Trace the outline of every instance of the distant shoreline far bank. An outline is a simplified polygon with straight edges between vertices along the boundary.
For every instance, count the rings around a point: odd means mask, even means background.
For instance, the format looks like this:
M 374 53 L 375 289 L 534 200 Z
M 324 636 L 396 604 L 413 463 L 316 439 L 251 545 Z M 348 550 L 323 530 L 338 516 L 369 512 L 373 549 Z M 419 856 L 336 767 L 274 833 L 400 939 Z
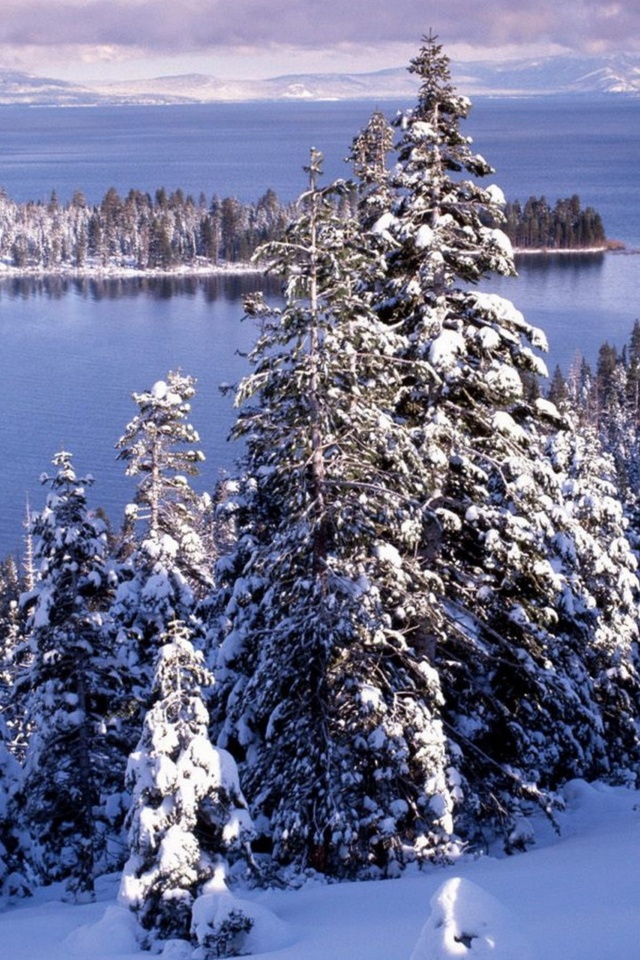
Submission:
M 268 268 L 250 263 L 235 262 L 204 265 L 184 265 L 171 268 L 143 268 L 88 264 L 81 267 L 62 264 L 50 267 L 38 265 L 30 266 L 19 266 L 0 262 L 0 280 L 28 278 L 94 279 L 98 280 L 117 279 L 140 279 L 189 278 L 243 275 L 261 275 L 267 273 Z M 544 257 L 589 256 L 611 253 L 634 255 L 640 254 L 640 249 L 629 249 L 622 242 L 614 241 L 602 246 L 586 248 L 514 248 L 513 252 L 514 258 Z
M 54 267 L 34 266 L 16 266 L 0 263 L 0 282 L 4 279 L 15 279 L 26 278 L 33 279 L 58 277 L 62 279 L 138 279 L 190 278 L 243 275 L 258 275 L 266 273 L 266 269 L 249 263 L 234 262 L 227 264 L 212 264 L 208 266 L 178 266 L 174 268 L 142 268 L 102 265 L 98 266 L 90 265 L 80 267 L 60 265 Z
M 615 253 L 634 254 L 640 251 L 635 249 L 628 249 L 622 241 L 613 241 L 608 241 L 604 244 L 591 247 L 569 247 L 565 248 L 543 247 L 537 247 L 525 248 L 513 247 L 513 251 L 514 257 L 525 256 L 565 256 L 570 255 L 577 256 L 610 253 Z

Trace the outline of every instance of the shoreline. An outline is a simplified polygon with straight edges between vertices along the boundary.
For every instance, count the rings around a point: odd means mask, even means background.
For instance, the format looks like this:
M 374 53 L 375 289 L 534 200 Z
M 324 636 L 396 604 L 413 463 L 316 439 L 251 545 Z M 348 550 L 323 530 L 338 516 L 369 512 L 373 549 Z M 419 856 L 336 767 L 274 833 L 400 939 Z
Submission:
M 60 264 L 53 266 L 36 265 L 26 266 L 16 266 L 5 261 L 0 261 L 0 281 L 25 278 L 34 279 L 54 278 L 74 280 L 142 279 L 203 278 L 219 276 L 250 275 L 264 275 L 268 268 L 248 262 L 183 264 L 170 268 L 138 268 L 132 265 L 98 264 L 88 264 L 81 266 Z M 604 246 L 586 248 L 513 248 L 514 259 L 533 257 L 585 257 L 603 255 L 607 253 L 634 255 L 640 254 L 640 249 L 628 249 L 623 242 L 611 241 Z
M 20 267 L 0 262 L 0 283 L 3 279 L 26 278 L 35 279 L 49 277 L 64 279 L 152 279 L 206 277 L 243 274 L 256 275 L 264 273 L 264 268 L 247 263 L 184 265 L 166 269 L 150 268 L 141 268 L 113 265 L 89 265 L 81 267 L 61 264 L 53 267 L 43 266 L 32 266 Z
M 590 256 L 608 253 L 634 254 L 640 251 L 633 249 L 628 249 L 623 241 L 609 240 L 604 244 L 593 247 L 574 247 L 564 248 L 542 247 L 525 248 L 512 246 L 514 256 L 566 256 L 570 255 L 581 256 Z
M 570 255 L 583 256 L 592 256 L 611 252 L 615 252 L 615 248 L 608 246 L 604 246 L 585 248 L 553 248 L 549 247 L 533 248 L 513 248 L 514 257 L 523 256 L 566 256 Z

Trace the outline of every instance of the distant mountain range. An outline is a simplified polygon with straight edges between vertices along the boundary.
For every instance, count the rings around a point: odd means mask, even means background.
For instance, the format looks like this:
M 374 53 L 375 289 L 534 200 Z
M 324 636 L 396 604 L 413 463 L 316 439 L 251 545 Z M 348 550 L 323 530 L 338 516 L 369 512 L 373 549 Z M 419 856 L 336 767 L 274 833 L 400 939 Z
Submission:
M 413 98 L 416 91 L 416 80 L 404 67 L 360 74 L 295 74 L 260 80 L 226 80 L 199 74 L 160 77 L 152 79 L 82 85 L 25 73 L 0 69 L 0 105 L 77 106 L 108 104 L 165 104 L 250 101 L 261 100 L 345 100 L 362 99 L 379 100 Z M 505 61 L 477 61 L 452 64 L 453 79 L 460 93 L 471 95 L 514 96 L 552 95 L 640 95 L 640 56 L 622 54 L 599 57 L 567 56 Z

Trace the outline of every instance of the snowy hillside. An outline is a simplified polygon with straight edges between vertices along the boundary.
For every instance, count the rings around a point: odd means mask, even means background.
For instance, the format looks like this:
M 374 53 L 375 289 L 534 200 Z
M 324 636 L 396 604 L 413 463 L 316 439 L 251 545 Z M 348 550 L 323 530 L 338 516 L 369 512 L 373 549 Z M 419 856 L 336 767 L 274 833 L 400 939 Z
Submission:
M 640 94 L 640 57 L 621 55 L 600 57 L 570 56 L 543 57 L 523 60 L 497 61 L 483 61 L 453 64 L 453 72 L 460 87 L 467 94 L 493 94 L 500 93 L 508 95 L 561 94 L 610 94 L 617 93 Z
M 248 894 L 260 910 L 250 947 L 258 960 L 449 960 L 479 957 L 512 960 L 637 960 L 640 950 L 638 923 L 638 891 L 640 887 L 640 797 L 636 792 L 573 781 L 565 788 L 566 809 L 559 817 L 562 833 L 558 839 L 546 824 L 536 824 L 540 841 L 529 852 L 506 858 L 490 855 L 441 868 L 435 867 L 395 881 L 326 885 L 310 883 L 300 890 Z M 117 879 L 113 877 L 100 883 L 98 903 L 80 906 L 56 902 L 54 890 L 0 913 L 1 955 L 9 960 L 137 960 L 150 956 L 136 948 L 133 916 L 116 904 Z M 165 946 L 162 956 L 174 960 L 198 960 L 189 947 L 175 941 Z

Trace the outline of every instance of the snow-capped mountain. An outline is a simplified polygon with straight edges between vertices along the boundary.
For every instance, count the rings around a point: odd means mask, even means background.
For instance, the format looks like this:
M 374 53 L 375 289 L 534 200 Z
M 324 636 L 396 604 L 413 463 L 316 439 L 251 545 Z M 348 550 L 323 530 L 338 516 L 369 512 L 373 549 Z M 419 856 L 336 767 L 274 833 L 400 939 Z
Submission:
M 415 94 L 415 81 L 405 68 L 366 74 L 292 74 L 261 80 L 226 80 L 199 74 L 168 76 L 145 80 L 96 85 L 93 89 L 112 100 L 116 98 L 141 100 L 162 97 L 171 102 L 188 101 L 206 102 L 215 101 L 278 100 L 329 100 L 386 99 Z
M 452 72 L 459 87 L 463 92 L 514 95 L 557 94 L 601 94 L 617 93 L 640 94 L 640 56 L 623 55 L 592 57 L 571 56 L 502 61 L 481 61 L 452 64 Z
M 0 69 L 0 104 L 5 105 L 28 104 L 47 105 L 77 105 L 95 102 L 96 96 L 82 86 L 50 78 L 39 77 L 26 73 L 17 71 Z
M 81 85 L 26 73 L 0 69 L 0 104 L 23 104 L 65 106 L 94 105 L 102 103 L 125 104 L 232 102 L 255 100 L 344 100 L 365 99 L 378 100 L 404 98 L 415 94 L 415 78 L 403 67 L 367 73 L 295 74 L 260 80 L 228 80 L 202 74 L 164 76 L 151 79 Z M 452 62 L 453 78 L 461 94 L 498 96 L 623 94 L 640 96 L 640 56 L 623 54 L 601 57 L 566 56 L 504 61 Z

